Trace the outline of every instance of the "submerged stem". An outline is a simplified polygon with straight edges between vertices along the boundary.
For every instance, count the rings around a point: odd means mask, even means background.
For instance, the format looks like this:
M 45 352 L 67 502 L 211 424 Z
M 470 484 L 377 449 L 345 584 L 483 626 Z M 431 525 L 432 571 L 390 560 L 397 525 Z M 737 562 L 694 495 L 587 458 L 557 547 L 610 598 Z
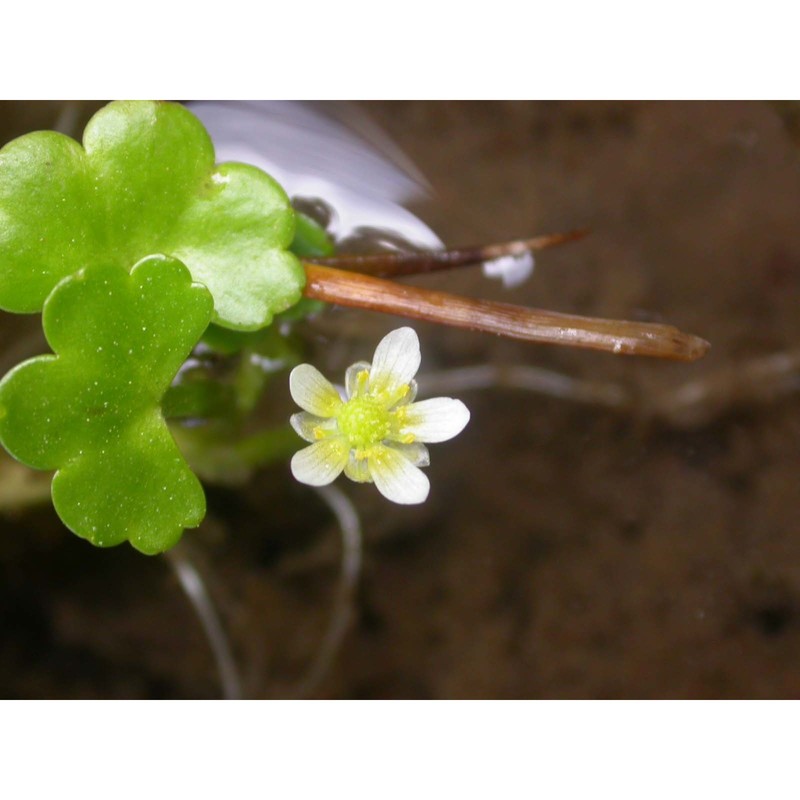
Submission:
M 360 519 L 356 508 L 343 492 L 333 485 L 317 488 L 317 492 L 336 518 L 341 533 L 342 547 L 340 577 L 334 602 L 334 610 L 324 637 L 314 660 L 296 692 L 297 697 L 308 697 L 318 686 L 330 668 L 346 634 L 352 618 L 354 597 L 361 571 L 362 559 L 362 533 Z
M 505 303 L 467 298 L 444 292 L 413 287 L 374 277 L 305 262 L 307 281 L 304 294 L 308 297 L 339 305 L 360 308 L 504 336 L 525 341 L 593 349 L 619 354 L 640 355 L 692 362 L 704 355 L 710 345 L 705 340 L 668 325 L 586 317 L 517 306 Z
M 588 380 L 525 364 L 491 364 L 487 363 L 426 373 L 424 377 L 426 391 L 432 394 L 457 394 L 464 391 L 504 388 L 535 392 L 546 396 L 615 409 L 628 409 L 632 403 L 632 392 L 622 385 L 602 380 Z
M 215 659 L 224 699 L 241 699 L 242 695 L 241 681 L 232 650 L 219 616 L 201 574 L 188 555 L 185 545 L 180 544 L 165 553 L 166 559 L 176 575 L 181 587 L 194 610 L 202 627 Z
M 388 253 L 363 255 L 353 254 L 343 254 L 322 258 L 307 258 L 308 263 L 343 269 L 360 273 L 384 277 L 395 277 L 425 273 L 466 266 L 472 266 L 508 256 L 516 256 L 548 248 L 580 239 L 588 234 L 588 230 L 582 229 L 562 233 L 542 235 L 535 237 L 488 245 L 407 253 Z

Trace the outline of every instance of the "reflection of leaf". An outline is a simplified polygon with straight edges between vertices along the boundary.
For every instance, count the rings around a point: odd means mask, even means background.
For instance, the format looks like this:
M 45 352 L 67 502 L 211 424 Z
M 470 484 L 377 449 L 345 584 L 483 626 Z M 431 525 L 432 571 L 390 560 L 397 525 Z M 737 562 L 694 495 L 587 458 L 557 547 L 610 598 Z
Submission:
M 0 307 L 17 312 L 37 312 L 58 281 L 84 267 L 99 264 L 129 267 L 151 253 L 166 253 L 183 261 L 195 280 L 208 286 L 215 300 L 215 322 L 234 329 L 253 330 L 270 323 L 273 315 L 293 305 L 300 297 L 305 279 L 299 260 L 287 250 L 294 237 L 294 215 L 284 191 L 267 175 L 253 166 L 231 163 L 214 166 L 214 148 L 201 123 L 188 111 L 175 103 L 114 102 L 95 115 L 84 132 L 84 148 L 68 137 L 52 132 L 38 132 L 18 138 L 0 150 Z
M 173 377 L 210 321 L 213 302 L 205 287 L 195 284 L 182 264 L 165 256 L 151 256 L 138 263 L 130 274 L 116 265 L 92 265 L 62 281 L 45 302 L 43 320 L 46 336 L 56 355 L 43 355 L 20 364 L 0 382 L 0 439 L 11 454 L 30 467 L 58 470 L 52 484 L 53 503 L 68 528 L 99 546 L 111 546 L 128 539 L 140 551 L 150 554 L 166 550 L 180 538 L 183 528 L 197 526 L 206 512 L 202 487 L 182 458 L 163 419 L 159 404 Z

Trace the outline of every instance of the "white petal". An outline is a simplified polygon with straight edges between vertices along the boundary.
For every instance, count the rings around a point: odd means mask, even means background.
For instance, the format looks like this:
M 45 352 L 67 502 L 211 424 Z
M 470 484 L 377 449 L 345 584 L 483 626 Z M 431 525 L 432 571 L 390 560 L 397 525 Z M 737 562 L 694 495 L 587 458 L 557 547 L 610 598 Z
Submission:
M 319 430 L 324 434 L 330 434 L 337 431 L 337 424 L 335 419 L 319 417 L 305 412 L 300 412 L 290 416 L 290 424 L 297 434 L 302 437 L 305 441 L 313 443 L 319 441 L 322 437 L 316 432 Z
M 358 483 L 371 483 L 372 479 L 369 470 L 366 458 L 357 459 L 351 450 L 348 462 L 345 468 L 345 473 L 348 478 Z
M 420 442 L 416 442 L 409 444 L 405 444 L 392 442 L 391 448 L 395 450 L 407 458 L 414 466 L 421 467 L 426 467 L 430 465 L 430 459 L 429 452 L 426 446 Z
M 470 413 L 464 404 L 459 400 L 451 398 L 433 398 L 406 406 L 404 423 L 400 430 L 400 434 L 412 434 L 417 441 L 434 443 L 445 441 L 452 438 L 462 431 L 470 419 Z
M 315 368 L 308 364 L 301 364 L 292 370 L 289 380 L 291 397 L 304 410 L 320 417 L 331 417 L 342 402 L 338 392 L 332 384 Z
M 371 475 L 377 488 L 384 497 L 398 504 L 418 504 L 424 502 L 428 496 L 430 485 L 428 479 L 423 472 L 411 463 L 406 457 L 392 447 L 382 446 L 375 449 L 375 453 L 369 459 L 368 464 Z
M 418 389 L 417 381 L 412 379 L 408 384 L 408 392 L 389 408 L 394 409 L 404 405 L 408 405 L 414 401 L 417 395 Z
M 345 381 L 346 395 L 348 399 L 354 397 L 360 388 L 361 388 L 366 389 L 368 385 L 368 380 L 360 387 L 358 384 L 358 375 L 365 371 L 368 379 L 371 366 L 368 361 L 360 361 L 351 365 L 347 370 L 345 376 Z
M 300 482 L 314 486 L 321 486 L 329 484 L 338 477 L 347 463 L 349 455 L 349 448 L 347 443 L 342 437 L 334 436 L 320 441 L 295 453 L 291 461 L 291 469 L 294 476 Z
M 419 368 L 421 359 L 418 336 L 412 328 L 403 327 L 389 333 L 379 343 L 375 351 L 370 374 L 370 392 L 396 391 L 413 379 Z

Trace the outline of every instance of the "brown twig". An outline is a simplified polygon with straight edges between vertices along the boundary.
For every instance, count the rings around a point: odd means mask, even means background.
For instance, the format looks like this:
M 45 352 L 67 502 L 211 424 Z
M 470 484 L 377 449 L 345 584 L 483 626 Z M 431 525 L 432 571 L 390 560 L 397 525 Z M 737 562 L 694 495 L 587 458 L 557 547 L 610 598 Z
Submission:
M 338 305 L 365 309 L 505 336 L 519 340 L 601 350 L 618 354 L 650 356 L 692 362 L 704 355 L 710 345 L 705 340 L 667 325 L 584 317 L 521 307 L 504 303 L 467 298 L 443 292 L 413 287 L 374 277 L 305 262 L 307 281 L 304 293 L 307 297 Z
M 459 267 L 476 265 L 506 256 L 514 256 L 541 250 L 580 239 L 588 234 L 589 230 L 575 230 L 564 233 L 542 235 L 536 237 L 489 245 L 409 253 L 389 253 L 362 255 L 351 255 L 343 254 L 325 258 L 308 258 L 309 263 L 383 277 L 395 277 L 432 272 Z

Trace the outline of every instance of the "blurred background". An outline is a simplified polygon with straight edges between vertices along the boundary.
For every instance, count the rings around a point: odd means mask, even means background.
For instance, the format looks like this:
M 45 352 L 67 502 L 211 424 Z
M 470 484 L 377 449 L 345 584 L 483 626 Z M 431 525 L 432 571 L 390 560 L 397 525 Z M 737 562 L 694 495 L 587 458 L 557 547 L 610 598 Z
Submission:
M 800 696 L 800 545 L 796 481 L 800 440 L 800 225 L 800 112 L 790 103 L 383 102 L 289 107 L 213 104 L 195 107 L 215 137 L 221 160 L 250 149 L 352 249 L 477 244 L 587 227 L 587 239 L 538 254 L 534 274 L 523 284 L 509 288 L 474 269 L 415 278 L 417 285 L 566 312 L 667 322 L 708 339 L 713 348 L 701 362 L 685 365 L 526 344 L 416 323 L 422 346 L 421 396 L 449 393 L 465 400 L 472 422 L 457 440 L 431 448 L 431 497 L 423 507 L 392 507 L 371 486 L 337 483 L 360 511 L 364 561 L 346 634 L 324 670 L 307 680 L 329 628 L 339 577 L 341 543 L 337 525 L 319 495 L 293 481 L 286 462 L 258 470 L 240 487 L 208 487 L 209 514 L 201 529 L 185 534 L 187 550 L 215 602 L 247 697 L 406 698 L 782 698 Z M 0 538 L 0 697 L 218 697 L 221 691 L 217 667 L 201 626 L 166 559 L 143 557 L 127 546 L 99 551 L 65 531 L 48 504 L 20 509 L 28 481 L 6 458 L 0 489 L 5 496 Z M 300 327 L 313 363 L 335 381 L 401 320 L 365 312 L 334 309 Z M 0 103 L 0 143 L 40 127 L 78 133 L 99 103 Z M 38 320 L 3 315 L 0 326 L 3 369 L 46 347 L 37 340 Z M 483 378 L 466 387 L 457 369 L 476 366 Z

